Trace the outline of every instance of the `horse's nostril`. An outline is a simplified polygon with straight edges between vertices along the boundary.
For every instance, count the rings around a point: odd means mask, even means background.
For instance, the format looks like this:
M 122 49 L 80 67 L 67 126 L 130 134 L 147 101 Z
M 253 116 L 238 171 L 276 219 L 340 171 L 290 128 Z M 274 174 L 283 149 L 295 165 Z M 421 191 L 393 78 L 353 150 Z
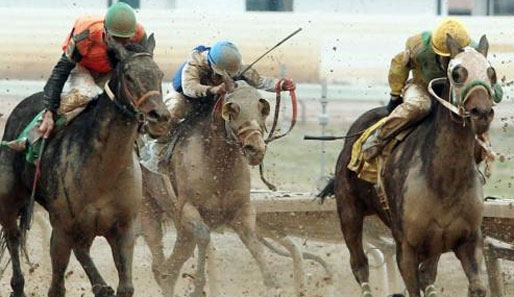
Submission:
M 147 116 L 152 120 L 159 120 L 161 117 L 157 111 L 153 110 L 149 112 Z
M 257 153 L 257 149 L 254 146 L 250 145 L 245 145 L 243 149 L 247 152 L 247 153 L 252 155 Z
M 479 117 L 480 115 L 480 111 L 476 108 L 472 108 L 470 112 L 470 114 L 474 117 Z
M 493 117 L 494 115 L 494 109 L 491 109 L 488 114 L 489 117 Z

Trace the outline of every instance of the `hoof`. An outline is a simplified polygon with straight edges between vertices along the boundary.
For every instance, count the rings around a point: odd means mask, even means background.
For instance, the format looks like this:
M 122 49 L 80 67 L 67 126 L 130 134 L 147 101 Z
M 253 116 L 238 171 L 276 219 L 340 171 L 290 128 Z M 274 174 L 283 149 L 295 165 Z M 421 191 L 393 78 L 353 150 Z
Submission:
M 23 292 L 20 294 L 18 294 L 14 292 L 13 292 L 8 296 L 11 297 L 26 297 L 26 296 Z
M 107 286 L 96 286 L 94 287 L 93 288 L 93 292 L 95 296 L 96 297 L 116 297 L 114 290 L 111 287 Z
M 389 297 L 405 297 L 405 295 L 401 294 L 394 294 L 392 295 L 387 296 Z
M 485 288 L 481 287 L 477 288 L 470 288 L 468 291 L 468 296 L 471 297 L 485 297 L 487 296 L 487 292 Z

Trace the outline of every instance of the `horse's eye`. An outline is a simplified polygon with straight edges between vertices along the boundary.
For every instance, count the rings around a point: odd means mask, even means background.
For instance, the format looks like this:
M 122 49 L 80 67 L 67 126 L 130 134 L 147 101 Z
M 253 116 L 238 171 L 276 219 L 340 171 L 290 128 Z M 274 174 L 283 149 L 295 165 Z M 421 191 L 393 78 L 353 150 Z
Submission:
M 451 77 L 454 83 L 457 84 L 462 84 L 466 81 L 468 77 L 468 73 L 466 69 L 464 67 L 460 66 L 456 66 L 453 70 L 451 74 Z
M 487 74 L 490 80 L 492 85 L 496 84 L 497 82 L 497 77 L 495 69 L 493 67 L 489 67 L 487 70 Z

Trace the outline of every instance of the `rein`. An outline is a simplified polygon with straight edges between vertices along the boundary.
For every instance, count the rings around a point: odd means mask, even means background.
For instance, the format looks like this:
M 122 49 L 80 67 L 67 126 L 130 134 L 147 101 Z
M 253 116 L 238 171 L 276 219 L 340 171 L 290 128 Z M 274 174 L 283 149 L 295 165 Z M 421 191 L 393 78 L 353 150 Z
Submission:
M 433 83 L 443 82 L 447 80 L 447 78 L 437 78 L 430 81 L 428 86 L 428 90 L 431 95 L 444 107 L 448 109 L 452 113 L 457 115 L 463 119 L 462 124 L 465 127 L 465 118 L 470 117 L 470 113 L 464 110 L 463 106 L 461 105 L 457 107 L 449 102 L 440 97 L 433 89 Z M 475 140 L 486 152 L 490 154 L 495 155 L 495 154 L 491 149 L 485 142 L 481 140 L 475 134 Z M 450 86 L 450 97 L 452 90 Z
M 288 130 L 282 134 L 278 135 L 274 135 L 277 125 L 280 112 L 281 96 L 281 90 L 284 79 L 282 79 L 275 85 L 276 99 L 274 117 L 272 127 L 265 142 L 267 144 L 273 141 L 281 138 L 287 135 L 291 132 L 295 125 L 297 121 L 297 100 L 296 93 L 294 89 L 289 91 L 291 100 L 292 108 L 292 114 L 291 123 Z M 260 177 L 262 181 L 270 190 L 275 191 L 277 190 L 276 186 L 267 180 L 264 175 L 264 159 L 259 165 L 259 169 Z

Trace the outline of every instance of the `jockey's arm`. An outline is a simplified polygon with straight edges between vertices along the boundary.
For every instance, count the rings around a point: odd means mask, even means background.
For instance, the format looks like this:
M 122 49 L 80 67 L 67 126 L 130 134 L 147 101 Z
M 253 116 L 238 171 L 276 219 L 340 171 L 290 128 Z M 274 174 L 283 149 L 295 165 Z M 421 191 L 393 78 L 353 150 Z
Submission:
M 405 50 L 398 54 L 392 59 L 389 71 L 388 80 L 391 91 L 391 97 L 400 97 L 403 89 L 409 76 L 410 70 L 411 70 L 410 66 L 410 62 L 409 51 Z
M 264 90 L 270 92 L 276 92 L 277 83 L 281 81 L 275 78 L 262 76 L 253 68 L 249 68 L 243 75 L 244 76 L 240 77 L 254 87 L 258 89 Z M 295 88 L 295 84 L 292 80 L 288 79 L 283 79 L 281 87 L 282 90 L 291 90 Z M 247 66 L 246 65 L 241 68 L 246 70 Z
M 182 84 L 183 94 L 188 97 L 193 98 L 202 98 L 212 94 L 208 91 L 214 86 L 204 85 L 201 82 L 201 73 L 200 66 L 193 62 L 189 61 L 184 65 L 182 72 Z
M 77 52 L 71 55 L 71 56 L 64 53 L 63 54 L 54 68 L 44 88 L 45 107 L 55 115 L 60 104 L 61 95 L 64 85 L 68 78 L 72 70 L 80 59 L 80 55 Z

